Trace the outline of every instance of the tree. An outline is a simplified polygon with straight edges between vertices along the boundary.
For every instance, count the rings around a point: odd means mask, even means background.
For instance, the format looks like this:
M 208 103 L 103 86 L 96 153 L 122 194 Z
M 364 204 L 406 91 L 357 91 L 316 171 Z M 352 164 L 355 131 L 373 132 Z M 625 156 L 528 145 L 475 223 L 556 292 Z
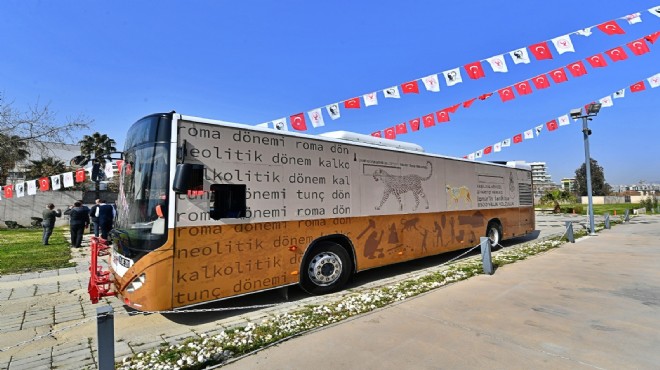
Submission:
M 5 184 L 10 170 L 15 167 L 16 163 L 25 160 L 30 154 L 27 149 L 27 143 L 18 136 L 16 135 L 11 135 L 11 136 L 0 133 L 0 157 L 0 184 Z
M 30 160 L 31 164 L 27 166 L 27 171 L 26 176 L 31 179 L 36 179 L 41 177 L 55 175 L 60 174 L 67 171 L 68 169 L 67 165 L 62 161 L 58 159 L 51 157 L 45 157 L 39 160 Z
M 605 177 L 603 168 L 598 163 L 595 159 L 591 158 L 590 160 L 591 166 L 591 173 L 592 195 L 597 196 L 602 196 L 609 195 L 611 191 L 611 186 L 605 182 Z M 576 186 L 578 195 L 583 196 L 587 196 L 586 165 L 583 163 L 575 172 Z
M 101 165 L 101 166 L 105 165 L 105 159 L 103 155 L 116 151 L 115 146 L 116 142 L 105 134 L 101 134 L 96 132 L 90 136 L 91 135 L 84 135 L 83 139 L 79 141 L 81 148 L 81 154 L 89 157 L 93 159 L 96 158 Z
M 557 189 L 553 189 L 551 190 L 547 190 L 545 194 L 539 199 L 542 204 L 546 204 L 553 203 L 553 213 L 560 213 L 561 211 L 560 203 L 569 203 L 574 201 L 574 196 L 570 192 Z

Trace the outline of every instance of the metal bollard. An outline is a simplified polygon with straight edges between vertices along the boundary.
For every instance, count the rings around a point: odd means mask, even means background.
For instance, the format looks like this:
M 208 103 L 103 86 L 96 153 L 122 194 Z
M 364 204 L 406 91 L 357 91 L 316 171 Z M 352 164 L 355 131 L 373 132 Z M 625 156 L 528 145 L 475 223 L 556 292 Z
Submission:
M 572 222 L 571 221 L 567 221 L 565 222 L 566 226 L 566 236 L 568 241 L 572 243 L 575 243 L 575 240 L 573 230 Z
M 100 370 L 111 370 L 115 368 L 114 357 L 114 321 L 113 308 L 110 306 L 97 307 L 97 335 L 98 365 Z
M 624 222 L 628 222 L 629 220 L 629 209 L 626 209 L 625 212 L 624 218 Z
M 604 218 L 605 229 L 611 229 L 610 222 L 609 213 L 605 213 Z
M 491 248 L 489 239 L 485 237 L 480 237 L 480 244 L 482 257 L 483 269 L 485 274 L 492 275 L 494 272 L 492 263 L 491 252 Z

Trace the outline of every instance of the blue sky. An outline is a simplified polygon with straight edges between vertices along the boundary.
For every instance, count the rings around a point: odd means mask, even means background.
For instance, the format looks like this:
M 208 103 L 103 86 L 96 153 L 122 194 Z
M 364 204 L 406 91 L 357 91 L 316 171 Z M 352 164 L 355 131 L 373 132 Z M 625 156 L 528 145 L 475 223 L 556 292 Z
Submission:
M 325 127 L 307 130 L 311 135 L 339 129 L 369 134 L 531 78 L 582 59 L 588 74 L 577 78 L 568 75 L 568 81 L 503 103 L 496 94 L 487 100 L 475 102 L 469 109 L 459 108 L 449 122 L 397 137 L 421 145 L 429 152 L 460 157 L 534 127 L 660 72 L 660 40 L 645 55 L 635 56 L 624 45 L 660 29 L 660 18 L 645 10 L 660 5 L 660 1 L 583 0 L 542 2 L 444 1 L 244 1 L 240 2 L 218 1 L 50 1 L 8 0 L 0 2 L 0 43 L 3 49 L 0 61 L 0 89 L 20 109 L 38 101 L 49 102 L 62 120 L 82 113 L 95 120 L 92 130 L 108 134 L 122 146 L 129 125 L 144 115 L 174 110 L 184 114 L 254 125 L 377 91 L 379 105 L 343 111 L 340 119 L 333 121 L 324 113 Z M 658 153 L 660 88 L 651 89 L 647 82 L 645 91 L 614 100 L 614 107 L 606 108 L 591 122 L 591 154 L 604 168 L 609 184 L 636 183 L 641 180 L 660 182 L 660 157 Z M 575 122 L 551 132 L 544 129 L 539 137 L 485 156 L 481 160 L 546 161 L 554 182 L 569 176 L 585 161 L 580 122 Z M 420 82 L 420 94 L 402 95 L 401 99 L 383 99 L 383 89 L 548 40 L 554 59 L 515 65 L 506 54 L 509 73 L 496 73 L 483 61 L 486 78 L 471 81 L 463 71 L 463 83 L 448 88 L 441 74 L 441 92 L 427 92 Z M 609 36 L 594 28 L 591 36 L 570 35 L 576 52 L 557 54 L 549 39 L 615 19 L 626 34 Z M 608 67 L 593 69 L 584 59 L 623 44 L 629 59 L 614 63 L 607 57 Z M 640 11 L 642 23 L 630 24 L 619 17 Z

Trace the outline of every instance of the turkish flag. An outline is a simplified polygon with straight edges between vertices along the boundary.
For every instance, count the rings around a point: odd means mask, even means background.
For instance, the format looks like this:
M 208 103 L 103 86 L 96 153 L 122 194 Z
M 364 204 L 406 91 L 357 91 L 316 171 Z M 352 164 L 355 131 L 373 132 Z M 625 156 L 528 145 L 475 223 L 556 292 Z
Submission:
M 518 134 L 513 137 L 513 143 L 515 144 L 519 143 L 523 141 L 523 137 L 522 134 Z
M 643 81 L 640 81 L 630 86 L 631 93 L 632 92 L 638 92 L 643 91 L 646 89 L 645 85 Z
M 480 61 L 479 61 L 464 65 L 464 68 L 471 79 L 478 79 L 486 76 L 485 75 L 485 74 L 482 66 Z
M 602 54 L 596 54 L 586 59 L 591 65 L 591 66 L 595 68 L 608 66 L 607 65 L 607 63 L 605 59 Z
M 570 72 L 574 77 L 578 77 L 588 73 L 582 61 L 577 61 L 566 66 Z
M 414 131 L 418 131 L 420 127 L 420 118 L 416 118 L 414 119 L 409 121 L 409 124 L 413 132 Z M 431 116 L 432 118 L 432 115 Z
M 601 24 L 597 26 L 597 28 L 608 35 L 623 34 L 625 34 L 625 31 L 613 20 L 609 21 Z
M 435 126 L 435 119 L 433 114 L 431 113 L 432 114 L 424 115 L 422 118 L 424 127 L 428 128 L 429 127 Z
M 514 84 L 514 86 L 519 96 L 520 95 L 524 95 L 531 94 L 533 91 L 529 82 L 530 81 L 524 81 Z
M 440 124 L 442 122 L 446 122 L 450 121 L 449 113 L 448 113 L 446 109 L 444 109 L 436 112 L 437 120 Z
M 403 94 L 408 94 L 413 93 L 418 94 L 419 92 L 418 84 L 416 80 L 402 84 L 401 86 Z
M 556 83 L 560 83 L 565 82 L 568 80 L 564 69 L 563 70 L 563 67 L 550 71 L 548 74 L 553 80 Z
M 557 121 L 553 119 L 553 120 L 550 121 L 546 123 L 546 125 L 549 131 L 553 131 L 557 129 L 558 127 Z
M 294 129 L 299 131 L 303 131 L 307 130 L 304 114 L 305 113 L 301 113 L 294 115 L 290 116 L 290 121 L 291 125 Z
M 385 138 L 390 139 L 395 139 L 396 137 L 396 131 L 395 127 L 392 127 L 385 129 Z
M 483 94 L 478 97 L 482 101 L 487 99 L 493 95 L 493 93 L 485 93 L 487 94 Z
M 344 107 L 348 109 L 356 109 L 360 108 L 360 98 L 358 97 L 354 97 L 356 98 L 349 99 L 345 101 L 344 102 Z
M 473 98 L 464 102 L 463 103 L 463 107 L 465 108 L 469 108 L 472 104 L 477 98 Z
M 7 200 L 8 199 L 13 197 L 13 185 L 5 185 L 3 188 L 4 196 Z
M 42 191 L 47 191 L 50 189 L 50 185 L 49 178 L 47 177 L 43 177 L 39 179 L 39 189 Z
M 489 146 L 483 149 L 483 154 L 486 155 L 491 153 L 492 151 L 492 146 Z
M 515 98 L 515 96 L 513 92 L 513 89 L 510 85 L 509 87 L 503 88 L 499 90 L 498 91 L 500 97 L 503 103 L 504 102 L 511 100 Z
M 382 138 L 382 133 L 381 131 L 378 131 L 371 133 L 371 136 L 378 137 L 378 138 Z
M 118 173 L 121 174 L 122 169 L 124 161 L 122 160 L 116 160 L 117 167 L 118 169 Z
M 406 122 L 402 122 L 404 123 L 397 124 L 395 130 L 396 130 L 396 134 L 404 134 L 408 132 L 407 129 Z
M 619 46 L 619 47 L 614 48 L 609 50 L 605 52 L 611 59 L 614 62 L 627 59 L 628 57 L 626 53 L 623 48 Z
M 76 183 L 84 182 L 86 173 L 84 169 L 79 169 L 75 171 L 75 179 Z
M 652 44 L 654 44 L 660 37 L 660 31 L 658 31 L 654 33 L 646 36 L 643 38 Z
M 446 108 L 446 110 L 450 113 L 455 113 L 460 106 L 462 104 L 457 104 L 455 105 L 454 105 L 450 107 Z
M 644 38 L 642 38 L 626 44 L 635 55 L 641 55 L 646 53 L 650 51 L 650 50 Z
M 535 77 L 531 79 L 534 85 L 537 89 L 542 89 L 550 87 L 549 81 L 548 80 L 546 76 L 542 75 Z
M 529 46 L 530 51 L 534 55 L 537 60 L 552 59 L 553 57 L 548 46 L 547 42 L 543 42 L 539 43 Z

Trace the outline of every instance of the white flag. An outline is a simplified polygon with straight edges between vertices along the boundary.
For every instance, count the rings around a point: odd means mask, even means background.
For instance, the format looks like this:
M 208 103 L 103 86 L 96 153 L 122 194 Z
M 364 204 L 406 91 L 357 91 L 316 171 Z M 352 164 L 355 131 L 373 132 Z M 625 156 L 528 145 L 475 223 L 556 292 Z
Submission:
M 445 78 L 447 86 L 452 86 L 454 85 L 462 82 L 462 78 L 461 73 L 459 67 L 454 69 L 442 72 Z
M 647 79 L 648 82 L 651 87 L 651 88 L 655 88 L 659 86 L 660 86 L 660 73 L 657 73 L 657 74 L 648 78 Z
M 500 142 L 493 144 L 493 148 L 494 152 L 500 152 L 501 150 L 501 142 Z
M 51 184 L 52 190 L 58 190 L 61 188 L 60 175 L 54 175 L 52 176 L 51 177 Z
M 530 63 L 530 60 L 527 48 L 524 47 L 510 52 L 509 53 L 515 64 L 522 64 L 520 63 L 526 64 Z
M 17 183 L 15 186 L 16 197 L 23 197 L 25 194 L 25 182 L 19 182 L 21 183 Z
M 527 139 L 533 139 L 534 137 L 534 133 L 532 129 L 531 129 L 524 132 L 524 138 Z
M 422 80 L 424 84 L 427 91 L 438 92 L 440 91 L 440 87 L 439 83 L 438 76 L 437 74 L 433 74 L 422 78 Z
M 491 66 L 494 72 L 499 72 L 504 73 L 508 72 L 508 69 L 503 55 L 498 55 L 486 59 Z
M 630 24 L 634 24 L 642 22 L 641 15 L 640 13 L 635 13 L 625 16 L 625 18 L 628 22 Z
M 263 123 L 255 125 L 256 127 L 260 127 L 269 128 L 270 126 L 270 122 L 267 122 Z
M 112 162 L 110 161 L 108 161 L 105 165 L 104 169 L 104 173 L 107 179 L 109 179 L 113 177 L 113 171 Z M 64 183 L 65 187 L 67 187 L 66 182 L 66 178 L 65 176 Z
M 74 182 L 73 173 L 71 172 L 67 172 L 63 174 L 63 185 L 65 188 L 69 188 L 74 186 Z M 107 162 L 110 163 L 112 162 Z M 107 169 L 107 164 L 106 167 Z
M 584 29 L 579 30 L 576 32 L 578 35 L 587 36 L 587 37 L 591 35 L 592 34 L 592 30 L 590 29 L 593 27 L 589 27 Z
M 571 124 L 570 123 L 570 122 L 568 114 L 561 116 L 557 118 L 559 125 L 559 126 L 563 126 Z
M 383 91 L 385 98 L 400 98 L 400 94 L 399 91 L 398 86 L 394 86 L 383 90 Z
M 648 9 L 649 12 L 654 15 L 660 17 L 660 6 L 656 6 L 656 7 Z
M 483 150 L 477 150 L 479 151 L 475 152 L 475 158 L 481 158 L 483 155 Z
M 559 54 L 562 54 L 566 52 L 575 52 L 574 47 L 569 34 L 554 38 L 551 40 Z
M 474 160 L 475 158 L 475 154 L 474 152 L 469 154 L 468 155 L 468 159 L 470 160 Z
M 535 132 L 537 137 L 541 135 L 540 134 L 543 128 L 543 125 L 539 125 L 535 127 Z
M 625 89 L 622 89 L 617 91 L 613 94 L 613 98 L 615 99 L 620 98 L 624 98 L 625 96 Z
M 30 195 L 36 195 L 37 191 L 37 189 L 36 180 L 31 180 L 26 183 L 27 185 L 27 194 Z
M 375 92 L 371 93 L 362 95 L 365 103 L 365 106 L 370 106 L 377 105 L 378 103 L 377 97 L 377 93 Z
M 287 122 L 286 118 L 279 118 L 281 119 L 274 120 L 272 121 L 273 127 L 274 129 L 284 131 L 289 131 Z
M 511 139 L 509 138 L 503 140 L 501 146 L 504 147 L 509 147 L 511 144 Z
M 609 107 L 613 106 L 613 101 L 610 95 L 607 96 L 600 99 L 599 100 L 599 101 L 602 105 L 602 107 Z
M 308 116 L 311 122 L 313 127 L 315 128 L 324 126 L 324 122 L 321 110 L 320 108 L 317 108 L 310 111 L 308 111 Z
M 329 116 L 330 116 L 332 120 L 336 120 L 336 119 L 340 118 L 340 110 L 338 102 L 327 106 L 326 107 L 327 112 Z

